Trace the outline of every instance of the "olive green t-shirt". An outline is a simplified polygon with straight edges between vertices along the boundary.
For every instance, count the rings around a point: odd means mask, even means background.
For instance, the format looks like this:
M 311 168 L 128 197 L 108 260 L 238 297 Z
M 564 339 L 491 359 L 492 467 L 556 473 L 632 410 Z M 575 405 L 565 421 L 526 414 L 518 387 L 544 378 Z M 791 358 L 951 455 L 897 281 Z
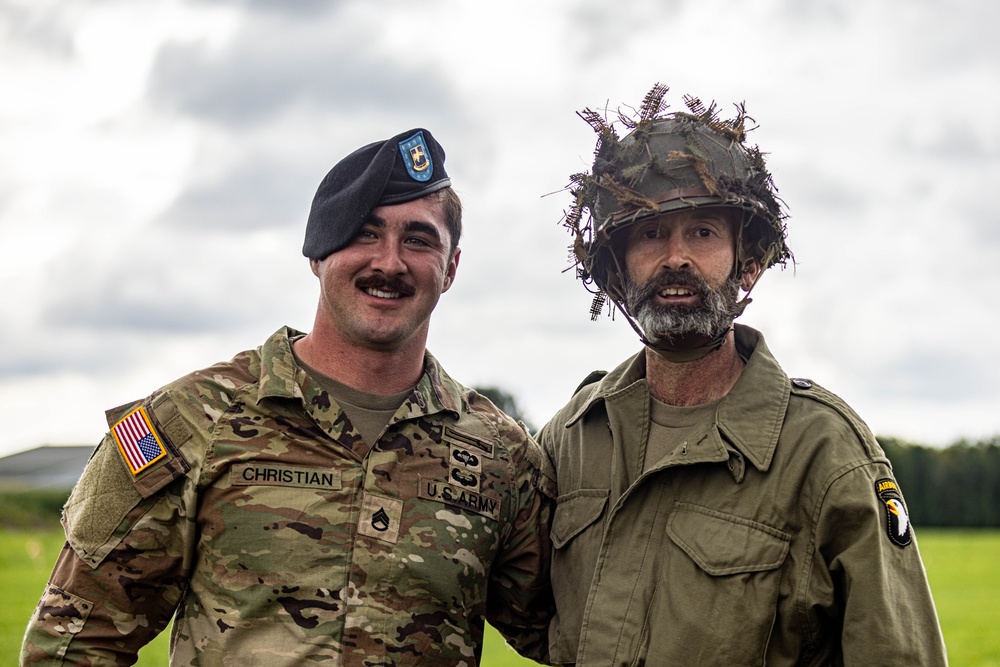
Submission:
M 722 399 L 696 406 L 685 407 L 673 406 L 659 401 L 651 397 L 650 424 L 650 431 L 646 449 L 643 470 L 648 470 L 664 457 L 693 437 L 704 433 L 713 421 L 716 410 Z
M 373 446 L 387 426 L 389 421 L 413 390 L 412 388 L 398 393 L 387 395 L 373 394 L 355 389 L 317 371 L 297 359 L 298 364 L 337 402 L 355 428 L 369 446 Z

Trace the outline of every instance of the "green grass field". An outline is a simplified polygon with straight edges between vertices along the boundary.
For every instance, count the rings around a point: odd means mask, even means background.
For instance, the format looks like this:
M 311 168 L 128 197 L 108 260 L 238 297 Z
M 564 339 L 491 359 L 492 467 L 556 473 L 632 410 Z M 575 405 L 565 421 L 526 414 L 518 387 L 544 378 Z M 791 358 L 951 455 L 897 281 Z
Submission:
M 951 667 L 1000 667 L 1000 577 L 997 573 L 997 566 L 1000 562 L 1000 530 L 957 530 L 921 530 L 917 535 L 945 638 Z
M 1000 559 L 1000 531 L 952 531 L 924 529 L 917 534 L 948 647 L 951 667 L 1000 667 L 1000 577 L 995 572 Z M 53 530 L 0 530 L 0 571 L 3 580 L 5 604 L 0 607 L 0 663 L 14 665 L 25 626 L 63 542 L 61 533 Z M 492 630 L 487 639 L 483 661 L 484 667 L 523 667 L 534 663 L 518 658 Z M 167 637 L 165 633 L 142 651 L 138 665 L 144 667 L 167 666 Z

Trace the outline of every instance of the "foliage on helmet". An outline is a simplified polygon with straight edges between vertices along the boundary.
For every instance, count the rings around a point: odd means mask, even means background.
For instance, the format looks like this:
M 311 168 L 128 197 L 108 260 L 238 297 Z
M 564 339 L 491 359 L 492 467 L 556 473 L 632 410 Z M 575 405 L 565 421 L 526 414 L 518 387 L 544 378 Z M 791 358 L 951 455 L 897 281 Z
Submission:
M 737 104 L 735 117 L 723 120 L 714 101 L 706 106 L 696 97 L 684 96 L 686 111 L 668 111 L 666 86 L 656 83 L 636 110 L 626 113 L 619 109 L 611 122 L 605 115 L 587 108 L 577 114 L 599 134 L 592 170 L 571 175 L 568 188 L 574 201 L 565 214 L 563 225 L 572 233 L 571 258 L 584 285 L 596 295 L 590 314 L 595 319 L 603 309 L 606 293 L 621 305 L 623 298 L 619 262 L 611 242 L 615 233 L 641 219 L 684 208 L 703 206 L 726 206 L 745 210 L 743 225 L 738 229 L 740 265 L 744 259 L 755 259 L 763 270 L 777 264 L 784 266 L 793 255 L 786 244 L 785 212 L 759 147 L 746 145 L 749 118 L 743 104 Z M 650 186 L 669 182 L 679 186 L 659 198 L 649 192 Z M 675 145 L 662 154 L 650 148 L 650 141 Z M 619 136 L 616 124 L 627 130 L 624 137 Z M 723 168 L 717 162 L 729 162 Z

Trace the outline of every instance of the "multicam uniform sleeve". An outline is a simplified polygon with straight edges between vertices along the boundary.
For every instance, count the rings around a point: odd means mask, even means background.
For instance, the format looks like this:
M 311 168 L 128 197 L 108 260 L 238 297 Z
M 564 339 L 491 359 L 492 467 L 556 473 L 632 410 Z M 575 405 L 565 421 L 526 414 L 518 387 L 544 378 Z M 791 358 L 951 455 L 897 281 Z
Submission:
M 522 427 L 507 434 L 507 438 L 520 443 L 514 450 L 522 454 L 514 458 L 515 470 L 514 496 L 518 505 L 512 528 L 504 541 L 493 567 L 487 601 L 487 619 L 521 655 L 542 663 L 548 662 L 548 625 L 555 611 L 549 580 L 551 549 L 549 533 L 555 498 L 547 492 L 552 485 L 543 474 L 540 449 Z
M 189 466 L 167 435 L 158 432 L 153 451 L 157 459 L 134 474 L 112 433 L 108 434 L 97 448 L 65 506 L 62 520 L 67 540 L 27 629 L 21 653 L 21 665 L 131 665 L 136 661 L 138 650 L 165 629 L 185 590 L 195 528 L 196 494 L 187 474 Z M 158 407 L 160 413 L 172 406 L 162 403 Z
M 811 629 L 816 633 L 839 632 L 844 667 L 871 665 L 947 666 L 945 648 L 928 582 L 902 496 L 886 463 L 868 462 L 846 466 L 830 482 L 819 509 L 808 606 L 827 610 L 822 616 L 841 617 L 838 627 Z

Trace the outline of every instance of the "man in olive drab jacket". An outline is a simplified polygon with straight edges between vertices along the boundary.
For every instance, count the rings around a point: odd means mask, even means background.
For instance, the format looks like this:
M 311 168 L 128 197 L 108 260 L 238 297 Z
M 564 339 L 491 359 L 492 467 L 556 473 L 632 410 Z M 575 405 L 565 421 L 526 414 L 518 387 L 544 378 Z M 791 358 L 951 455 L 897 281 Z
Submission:
M 607 298 L 640 335 L 644 349 L 607 374 L 593 373 L 539 434 L 556 485 L 557 505 L 552 527 L 555 618 L 549 629 L 550 658 L 554 663 L 607 667 L 613 665 L 851 665 L 944 665 L 947 658 L 933 602 L 904 500 L 886 457 L 865 424 L 843 401 L 811 380 L 787 378 L 758 331 L 733 323 L 749 301 L 747 294 L 765 269 L 792 259 L 785 241 L 785 215 L 759 149 L 747 145 L 744 107 L 730 120 L 722 120 L 715 106 L 686 97 L 686 111 L 667 112 L 664 86 L 655 86 L 632 119 L 622 117 L 629 132 L 624 138 L 596 112 L 580 114 L 601 134 L 592 171 L 570 177 L 575 201 L 567 216 L 580 276 L 596 295 L 592 315 L 599 315 Z
M 320 285 L 319 305 L 309 334 L 282 327 L 260 347 L 177 380 L 144 399 L 108 412 L 109 429 L 63 510 L 67 542 L 26 632 L 21 657 L 22 665 L 130 665 L 138 650 L 172 621 L 171 665 L 300 665 L 472 667 L 479 663 L 487 619 L 523 653 L 545 660 L 545 632 L 551 611 L 548 577 L 550 503 L 540 491 L 541 452 L 523 429 L 481 396 L 453 380 L 425 348 L 431 312 L 456 277 L 462 208 L 444 168 L 444 151 L 427 130 L 415 129 L 359 149 L 336 164 L 319 186 L 307 224 L 303 251 Z

